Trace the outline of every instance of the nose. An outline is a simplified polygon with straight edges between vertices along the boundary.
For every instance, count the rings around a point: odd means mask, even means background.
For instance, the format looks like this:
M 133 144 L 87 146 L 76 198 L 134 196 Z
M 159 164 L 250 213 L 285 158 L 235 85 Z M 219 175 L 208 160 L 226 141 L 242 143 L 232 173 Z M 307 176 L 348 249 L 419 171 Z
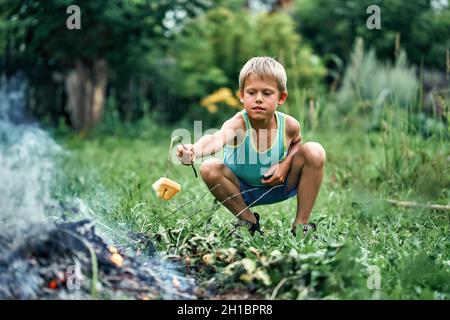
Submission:
M 256 96 L 255 102 L 262 102 L 262 93 L 260 92 L 258 92 Z

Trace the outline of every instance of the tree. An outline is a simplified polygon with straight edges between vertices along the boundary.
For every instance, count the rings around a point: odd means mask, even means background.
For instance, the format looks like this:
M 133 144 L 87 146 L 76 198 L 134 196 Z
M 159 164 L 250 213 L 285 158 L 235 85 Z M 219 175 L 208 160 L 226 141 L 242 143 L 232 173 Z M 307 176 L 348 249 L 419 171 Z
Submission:
M 367 46 L 375 48 L 379 57 L 395 59 L 399 52 L 396 42 L 405 50 L 410 61 L 417 65 L 421 64 L 422 58 L 425 66 L 445 70 L 445 49 L 450 46 L 450 9 L 448 5 L 443 3 L 439 7 L 435 5 L 437 1 L 425 0 L 413 0 L 409 1 L 397 0 L 370 0 L 365 1 L 355 0 L 318 0 L 314 1 L 302 0 L 296 0 L 295 15 L 299 31 L 310 45 L 321 55 L 336 54 L 342 59 L 348 60 L 356 37 L 361 37 Z M 365 12 L 370 5 L 377 5 L 381 10 L 381 29 L 369 30 L 365 24 L 370 14 Z
M 137 61 L 139 57 L 143 57 L 160 39 L 165 37 L 169 29 L 167 16 L 169 12 L 183 12 L 183 14 L 173 14 L 170 20 L 173 24 L 194 15 L 207 6 L 204 1 L 165 0 L 161 1 L 141 0 L 81 1 L 75 2 L 68 0 L 0 0 L 0 7 L 2 26 L 8 35 L 2 60 L 26 62 L 29 68 L 25 71 L 31 75 L 36 70 L 50 74 L 56 71 L 63 75 L 72 124 L 75 129 L 85 132 L 93 127 L 100 119 L 103 109 L 109 76 L 130 61 Z M 78 5 L 81 12 L 81 29 L 69 29 L 66 24 L 70 15 L 65 12 L 70 5 Z
M 165 71 L 165 76 L 177 89 L 178 94 L 183 97 L 199 99 L 204 97 L 221 87 L 237 89 L 239 71 L 245 62 L 253 56 L 264 55 L 275 57 L 283 63 L 288 73 L 288 84 L 292 88 L 296 86 L 306 86 L 319 83 L 325 72 L 320 60 L 302 40 L 300 35 L 295 32 L 295 25 L 291 18 L 285 13 L 266 13 L 255 15 L 245 11 L 235 12 L 222 7 L 209 10 L 204 14 L 189 22 L 175 38 L 168 50 L 168 56 L 173 62 Z

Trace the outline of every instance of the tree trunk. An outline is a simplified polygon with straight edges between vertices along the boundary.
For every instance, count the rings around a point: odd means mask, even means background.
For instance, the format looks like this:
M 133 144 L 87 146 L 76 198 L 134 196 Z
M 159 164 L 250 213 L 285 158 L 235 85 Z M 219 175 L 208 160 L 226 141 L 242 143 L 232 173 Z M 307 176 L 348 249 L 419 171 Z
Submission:
M 106 89 L 108 78 L 108 66 L 106 60 L 102 59 L 98 59 L 90 66 L 85 64 L 79 60 L 76 60 L 75 69 L 68 73 L 65 80 L 66 91 L 68 98 L 68 107 L 71 119 L 72 126 L 82 134 L 84 134 L 95 126 L 101 118 L 103 111 L 106 93 Z

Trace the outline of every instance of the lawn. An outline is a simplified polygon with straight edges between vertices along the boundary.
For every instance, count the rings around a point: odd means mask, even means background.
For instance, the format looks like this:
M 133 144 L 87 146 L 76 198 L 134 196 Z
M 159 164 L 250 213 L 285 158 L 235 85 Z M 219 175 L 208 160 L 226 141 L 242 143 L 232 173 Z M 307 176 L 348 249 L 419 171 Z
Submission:
M 56 198 L 79 197 L 92 209 L 93 218 L 101 220 L 114 232 L 125 234 L 130 231 L 147 234 L 164 258 L 180 264 L 185 272 L 197 279 L 199 297 L 226 297 L 234 294 L 240 297 L 286 299 L 450 299 L 450 212 L 429 210 L 422 207 L 402 208 L 386 203 L 387 198 L 425 203 L 447 204 L 450 197 L 449 149 L 441 139 L 399 136 L 396 144 L 388 144 L 381 132 L 347 131 L 318 128 L 313 132 L 303 132 L 303 141 L 319 141 L 327 151 L 326 176 L 311 218 L 318 226 L 316 233 L 302 238 L 301 233 L 295 238 L 289 233 L 296 209 L 296 199 L 268 206 L 256 207 L 260 214 L 264 237 L 257 234 L 253 237 L 245 230 L 229 235 L 235 218 L 223 207 L 216 203 L 199 176 L 196 180 L 191 168 L 179 165 L 170 165 L 169 177 L 182 185 L 182 191 L 169 202 L 158 199 L 152 188 L 153 182 L 165 175 L 167 157 L 172 128 L 159 126 L 151 120 L 146 119 L 139 124 L 122 126 L 113 132 L 98 131 L 84 139 L 72 134 L 54 134 L 58 141 L 67 151 L 58 161 L 60 169 L 54 194 Z

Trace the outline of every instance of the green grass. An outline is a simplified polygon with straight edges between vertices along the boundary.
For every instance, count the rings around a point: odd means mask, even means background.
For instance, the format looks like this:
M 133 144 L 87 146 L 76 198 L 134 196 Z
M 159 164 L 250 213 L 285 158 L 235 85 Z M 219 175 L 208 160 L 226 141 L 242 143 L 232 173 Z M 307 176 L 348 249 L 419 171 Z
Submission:
M 402 150 L 397 150 L 404 161 L 399 168 L 386 170 L 386 144 L 381 133 L 316 131 L 303 133 L 304 141 L 317 141 L 323 144 L 327 152 L 326 176 L 311 218 L 312 222 L 318 223 L 317 239 L 291 236 L 289 230 L 295 215 L 296 205 L 295 199 L 268 206 L 257 207 L 265 235 L 252 237 L 245 231 L 239 232 L 238 236 L 228 236 L 234 218 L 225 208 L 213 205 L 213 200 L 201 178 L 195 179 L 191 168 L 183 166 L 171 166 L 169 177 L 179 182 L 183 190 L 168 202 L 158 199 L 152 189 L 152 183 L 164 175 L 171 130 L 147 121 L 135 127 L 122 128 L 117 134 L 100 133 L 83 140 L 75 136 L 65 135 L 58 140 L 70 152 L 61 159 L 60 165 L 62 174 L 55 192 L 57 197 L 81 197 L 109 225 L 120 232 L 130 230 L 147 233 L 168 259 L 179 261 L 187 266 L 203 288 L 212 288 L 219 293 L 234 288 L 244 288 L 259 297 L 282 299 L 313 298 L 342 299 L 450 299 L 450 214 L 419 209 L 403 209 L 386 204 L 385 198 L 447 204 L 450 196 L 449 150 L 442 147 L 442 142 L 410 137 Z M 380 289 L 368 289 L 368 282 L 373 283 L 373 269 L 379 268 L 381 278 Z

